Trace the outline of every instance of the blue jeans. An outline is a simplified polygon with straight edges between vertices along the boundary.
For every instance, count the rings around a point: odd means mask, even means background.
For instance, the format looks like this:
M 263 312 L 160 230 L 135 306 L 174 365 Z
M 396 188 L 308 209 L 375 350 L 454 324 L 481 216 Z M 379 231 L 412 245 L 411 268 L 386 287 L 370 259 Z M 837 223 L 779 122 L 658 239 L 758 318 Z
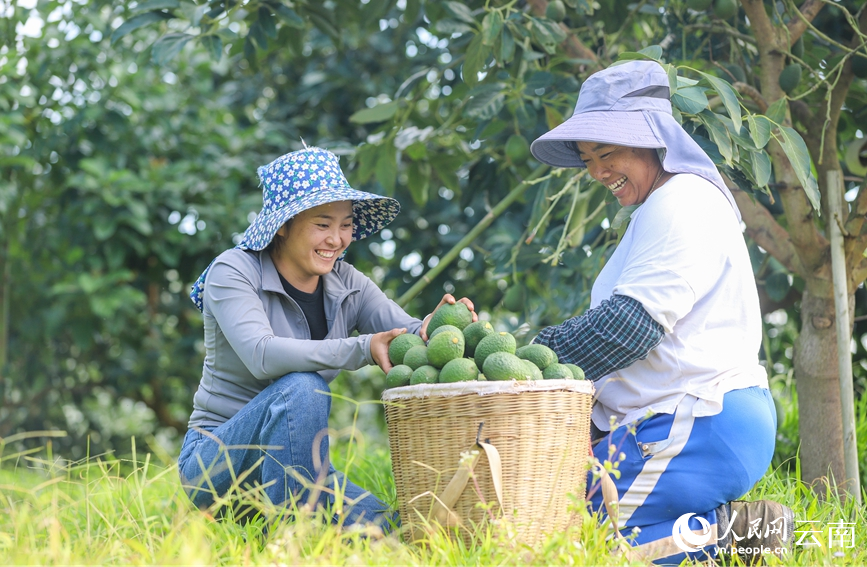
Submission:
M 383 502 L 348 480 L 330 465 L 327 429 L 331 403 L 330 390 L 327 383 L 317 372 L 295 372 L 276 380 L 245 405 L 236 415 L 218 427 L 190 429 L 186 434 L 178 461 L 182 485 L 193 503 L 202 510 L 212 506 L 216 498 L 225 496 L 233 486 L 238 493 L 257 486 L 271 503 L 278 506 L 305 505 L 312 499 L 315 506 L 335 511 L 335 482 L 341 487 L 343 514 L 332 516 L 332 521 L 348 525 L 356 523 L 374 523 L 387 530 L 394 517 Z

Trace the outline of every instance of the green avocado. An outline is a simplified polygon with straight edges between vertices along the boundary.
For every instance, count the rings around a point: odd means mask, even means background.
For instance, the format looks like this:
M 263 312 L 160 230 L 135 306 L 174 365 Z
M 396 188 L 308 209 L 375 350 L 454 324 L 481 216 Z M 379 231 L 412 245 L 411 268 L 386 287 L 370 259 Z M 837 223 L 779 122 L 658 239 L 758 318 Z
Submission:
M 391 369 L 386 376 L 386 388 L 391 388 L 409 385 L 413 369 L 408 366 L 402 364 L 398 364 Z
M 461 330 L 472 322 L 472 314 L 469 309 L 464 303 L 458 302 L 454 304 L 445 304 L 439 307 L 433 315 L 428 323 L 427 332 L 429 339 L 435 330 L 442 325 L 452 325 Z
M 437 369 L 428 365 L 424 365 L 415 370 L 412 374 L 410 380 L 410 385 L 413 385 L 425 383 L 437 383 L 439 373 Z
M 458 358 L 447 362 L 440 372 L 439 379 L 439 383 L 450 383 L 464 381 L 473 381 L 477 379 L 479 375 L 479 371 L 472 359 L 464 358 Z
M 565 364 L 553 363 L 543 370 L 543 375 L 544 379 L 574 379 L 572 371 Z
M 791 63 L 784 68 L 779 77 L 779 84 L 782 90 L 788 94 L 792 92 L 798 85 L 801 79 L 802 71 L 801 65 L 797 63 Z
M 459 331 L 447 331 L 438 334 L 429 341 L 427 351 L 427 355 L 430 365 L 438 368 L 442 368 L 450 361 L 464 356 L 465 341 L 463 334 Z
M 559 362 L 556 353 L 547 346 L 539 344 L 530 344 L 517 349 L 515 354 L 521 359 L 528 360 L 537 366 L 542 371 L 551 364 Z
M 518 358 L 513 354 L 508 352 L 498 351 L 490 354 L 484 362 L 483 372 L 488 381 L 502 381 L 515 379 L 522 380 L 528 379 L 529 371 L 524 361 Z
M 404 333 L 396 337 L 389 343 L 388 353 L 389 359 L 393 365 L 398 365 L 402 364 L 406 353 L 413 346 L 423 345 L 424 341 L 417 335 L 410 333 Z
M 465 356 L 472 357 L 474 356 L 476 347 L 481 340 L 483 338 L 495 332 L 493 327 L 489 321 L 477 321 L 464 328 L 463 332 L 465 340 Z
M 424 365 L 429 364 L 427 353 L 427 347 L 423 345 L 416 345 L 409 349 L 404 357 L 403 364 L 404 364 L 415 370 Z
M 474 359 L 479 369 L 482 371 L 486 358 L 494 352 L 507 352 L 514 355 L 516 348 L 516 340 L 510 333 L 503 332 L 488 335 L 480 340 L 475 350 Z

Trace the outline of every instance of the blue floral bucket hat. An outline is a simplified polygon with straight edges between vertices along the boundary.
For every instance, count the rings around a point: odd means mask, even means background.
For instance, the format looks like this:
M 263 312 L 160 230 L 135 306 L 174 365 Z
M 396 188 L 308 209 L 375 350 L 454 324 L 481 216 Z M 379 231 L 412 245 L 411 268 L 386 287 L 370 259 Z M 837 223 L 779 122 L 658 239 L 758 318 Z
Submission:
M 339 166 L 339 158 L 329 151 L 313 146 L 286 154 L 256 170 L 263 190 L 263 208 L 245 232 L 240 243 L 235 247 L 244 250 L 261 251 L 269 245 L 277 231 L 289 220 L 303 211 L 324 204 L 340 201 L 353 201 L 353 241 L 360 240 L 377 232 L 390 223 L 399 213 L 400 205 L 395 199 L 352 189 Z M 211 266 L 210 264 L 193 285 L 189 296 L 199 310 L 204 310 L 202 297 L 206 276 Z

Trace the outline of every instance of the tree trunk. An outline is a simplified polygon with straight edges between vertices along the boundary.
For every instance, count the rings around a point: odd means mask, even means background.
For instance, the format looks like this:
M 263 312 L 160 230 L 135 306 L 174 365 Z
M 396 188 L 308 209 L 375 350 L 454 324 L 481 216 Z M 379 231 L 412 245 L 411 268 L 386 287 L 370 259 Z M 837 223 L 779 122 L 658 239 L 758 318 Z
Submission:
M 835 308 L 833 298 L 818 297 L 805 289 L 801 304 L 801 330 L 795 345 L 794 362 L 794 373 L 798 395 L 801 472 L 802 480 L 809 485 L 819 480 L 830 479 L 833 484 L 845 481 L 845 473 L 840 396 L 835 325 Z M 850 319 L 853 315 L 854 296 L 849 297 Z M 820 497 L 825 491 L 816 485 L 816 492 Z

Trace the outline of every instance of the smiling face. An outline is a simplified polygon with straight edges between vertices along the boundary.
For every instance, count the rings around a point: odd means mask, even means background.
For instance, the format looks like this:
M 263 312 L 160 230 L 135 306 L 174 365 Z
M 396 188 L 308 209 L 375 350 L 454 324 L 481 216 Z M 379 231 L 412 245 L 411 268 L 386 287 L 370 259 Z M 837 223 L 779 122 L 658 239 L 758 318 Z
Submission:
M 592 142 L 577 142 L 579 156 L 585 163 L 591 176 L 606 186 L 622 206 L 642 204 L 653 188 L 654 183 L 662 171 L 662 167 L 655 149 L 635 148 Z
M 318 206 L 301 212 L 276 232 L 284 241 L 272 251 L 272 257 L 279 272 L 292 285 L 301 291 L 314 292 L 320 277 L 331 271 L 335 262 L 351 242 L 353 233 L 353 205 L 351 201 L 339 201 Z

